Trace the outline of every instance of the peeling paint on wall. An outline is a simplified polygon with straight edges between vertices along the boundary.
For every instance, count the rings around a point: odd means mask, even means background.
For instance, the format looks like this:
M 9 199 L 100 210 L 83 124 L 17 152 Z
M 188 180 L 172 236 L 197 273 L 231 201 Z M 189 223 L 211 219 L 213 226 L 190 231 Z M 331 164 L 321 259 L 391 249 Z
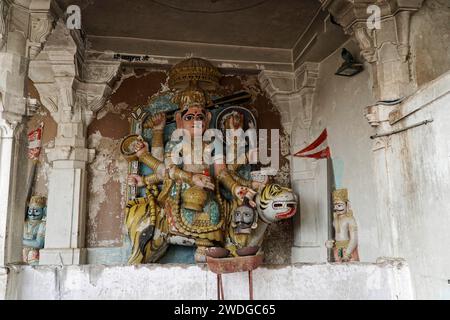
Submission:
M 121 156 L 119 147 L 122 140 L 102 136 L 98 130 L 88 137 L 88 147 L 96 150 L 96 155 L 95 159 L 89 166 L 89 182 L 87 238 L 88 247 L 101 247 L 120 246 L 122 243 L 121 235 L 123 215 L 125 204 L 125 186 L 128 168 L 126 160 Z

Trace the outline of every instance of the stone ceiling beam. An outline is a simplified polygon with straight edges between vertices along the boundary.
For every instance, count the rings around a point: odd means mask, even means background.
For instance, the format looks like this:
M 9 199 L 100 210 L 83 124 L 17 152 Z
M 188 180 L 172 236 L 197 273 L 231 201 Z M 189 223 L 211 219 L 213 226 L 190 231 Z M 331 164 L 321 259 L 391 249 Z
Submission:
M 155 40 L 150 40 L 127 38 L 104 37 L 88 36 L 90 47 L 87 57 L 108 61 L 118 61 L 140 65 L 152 64 L 161 65 L 173 65 L 188 57 L 192 56 L 201 57 L 210 61 L 217 67 L 222 69 L 253 70 L 257 72 L 264 70 L 271 70 L 292 72 L 292 50 L 288 49 L 267 48 L 212 44 L 188 42 Z

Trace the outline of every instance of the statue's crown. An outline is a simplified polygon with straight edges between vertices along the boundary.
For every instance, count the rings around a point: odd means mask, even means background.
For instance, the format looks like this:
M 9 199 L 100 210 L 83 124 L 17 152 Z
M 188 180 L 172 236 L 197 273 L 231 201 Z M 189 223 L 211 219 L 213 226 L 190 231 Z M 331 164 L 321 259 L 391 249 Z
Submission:
M 29 203 L 29 207 L 34 208 L 44 208 L 46 205 L 46 197 L 42 196 L 32 196 Z
M 340 201 L 344 202 L 348 202 L 348 190 L 346 189 L 338 189 L 332 192 L 334 193 L 332 194 L 333 198 L 333 202 Z
M 181 111 L 187 110 L 190 107 L 196 106 L 197 107 L 205 108 L 207 101 L 206 95 L 204 91 L 199 88 L 193 82 L 189 87 L 182 91 L 178 93 L 175 97 L 174 102 L 178 104 Z

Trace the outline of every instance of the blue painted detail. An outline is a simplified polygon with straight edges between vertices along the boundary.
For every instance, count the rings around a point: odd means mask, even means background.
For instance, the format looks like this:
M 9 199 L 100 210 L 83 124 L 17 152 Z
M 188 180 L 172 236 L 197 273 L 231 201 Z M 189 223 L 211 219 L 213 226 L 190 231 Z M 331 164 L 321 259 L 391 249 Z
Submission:
M 220 221 L 220 213 L 218 204 L 210 198 L 204 209 L 204 212 L 208 212 L 210 216 L 210 220 L 212 225 L 217 225 Z
M 181 212 L 183 216 L 189 224 L 192 224 L 194 220 L 195 215 L 195 211 L 182 207 Z
M 170 245 L 165 255 L 157 262 L 163 264 L 173 263 L 186 264 L 195 264 L 195 258 L 194 258 L 196 247 L 181 246 L 175 245 Z
M 334 178 L 335 180 L 335 188 L 338 189 L 343 188 L 343 184 L 344 166 L 344 161 L 340 158 L 333 158 L 332 161 Z

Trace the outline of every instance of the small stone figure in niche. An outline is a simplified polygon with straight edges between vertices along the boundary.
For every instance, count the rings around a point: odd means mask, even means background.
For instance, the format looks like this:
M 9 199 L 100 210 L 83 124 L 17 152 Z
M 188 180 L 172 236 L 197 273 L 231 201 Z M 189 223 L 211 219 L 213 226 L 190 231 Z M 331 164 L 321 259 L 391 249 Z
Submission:
M 34 196 L 31 197 L 24 226 L 23 243 L 23 262 L 32 265 L 37 265 L 39 262 L 39 250 L 44 248 L 45 233 L 46 225 L 45 219 L 46 203 L 46 198 L 41 196 Z
M 327 248 L 334 249 L 334 258 L 336 262 L 359 261 L 358 248 L 357 224 L 352 212 L 349 207 L 348 193 L 347 189 L 338 189 L 333 192 L 334 215 L 333 226 L 335 230 L 335 240 L 328 240 L 326 243 Z

